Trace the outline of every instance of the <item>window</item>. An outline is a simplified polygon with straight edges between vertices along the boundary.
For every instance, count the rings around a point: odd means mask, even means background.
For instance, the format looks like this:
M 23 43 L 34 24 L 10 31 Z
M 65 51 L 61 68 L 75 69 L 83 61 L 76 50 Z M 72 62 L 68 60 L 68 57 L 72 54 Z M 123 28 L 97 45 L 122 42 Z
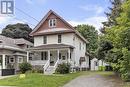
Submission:
M 96 67 L 97 65 L 98 67 L 98 62 L 96 61 L 94 61 Z
M 4 42 L 0 40 L 0 44 Z
M 83 49 L 85 49 L 85 43 L 83 43 Z
M 81 42 L 79 45 L 79 49 L 81 50 Z
M 41 60 L 44 60 L 43 56 L 43 52 L 41 52 Z
M 15 58 L 9 58 L 9 63 L 15 63 Z
M 65 60 L 66 59 L 65 56 L 62 56 L 62 60 Z
M 61 35 L 58 35 L 58 43 L 61 43 Z
M 47 60 L 47 52 L 41 52 L 41 60 Z
M 72 56 L 70 52 L 70 59 L 72 59 Z
M 49 22 L 49 27 L 56 27 L 56 19 L 50 19 Z
M 23 63 L 23 58 L 21 57 L 18 58 L 18 63 Z
M 29 57 L 29 60 L 32 60 L 32 57 Z
M 60 60 L 62 56 L 60 52 L 59 54 L 59 58 Z
M 29 60 L 32 60 L 32 58 L 34 54 L 33 53 L 29 53 Z
M 73 41 L 75 41 L 75 37 L 73 37 Z
M 43 44 L 47 44 L 47 36 L 43 36 Z

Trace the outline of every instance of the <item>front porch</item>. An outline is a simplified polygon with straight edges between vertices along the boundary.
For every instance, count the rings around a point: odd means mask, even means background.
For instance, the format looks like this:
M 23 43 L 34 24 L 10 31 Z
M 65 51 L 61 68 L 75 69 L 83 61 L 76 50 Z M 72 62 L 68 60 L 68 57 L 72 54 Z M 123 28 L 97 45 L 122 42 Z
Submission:
M 29 59 L 28 57 L 29 62 L 33 65 L 42 64 L 47 61 L 49 60 L 50 62 L 50 66 L 54 66 L 54 65 L 59 59 L 60 64 L 62 62 L 70 62 L 71 61 L 72 51 L 73 50 L 67 49 L 61 49 L 53 50 L 49 49 L 51 50 L 36 51 L 27 52 L 29 53 Z
M 41 46 L 28 49 L 27 55 L 27 59 L 30 64 L 35 67 L 36 66 L 41 66 L 41 67 L 44 71 L 45 72 L 49 70 L 50 69 L 54 71 L 57 67 L 57 65 L 64 62 L 67 63 L 71 63 L 69 64 L 73 65 L 72 61 L 74 58 L 74 54 L 73 47 L 71 47 L 67 45 L 56 44 L 54 45 L 50 44 L 52 45 L 45 45 Z
M 18 67 L 19 63 L 23 63 L 21 62 L 26 61 L 26 56 L 16 55 L 15 55 L 4 54 L 0 55 L 0 69 L 14 69 L 18 70 Z
M 19 70 L 19 64 L 25 61 L 28 61 L 26 59 L 26 55 L 24 54 L 25 55 L 17 54 L 0 54 L 0 76 L 3 75 L 5 70 L 7 71 L 8 70 L 13 70 L 13 72 L 9 73 L 8 72 L 4 74 L 8 74 L 6 75 L 13 73 L 14 71 L 14 73 Z

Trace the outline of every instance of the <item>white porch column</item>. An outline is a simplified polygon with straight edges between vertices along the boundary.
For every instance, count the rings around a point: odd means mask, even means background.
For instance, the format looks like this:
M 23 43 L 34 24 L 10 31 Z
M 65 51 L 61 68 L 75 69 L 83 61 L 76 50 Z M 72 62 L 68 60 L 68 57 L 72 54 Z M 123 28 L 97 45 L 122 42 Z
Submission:
M 57 51 L 57 58 L 59 61 L 59 48 Z
M 27 51 L 27 63 L 29 60 L 29 51 Z
M 48 50 L 48 60 L 50 60 L 50 50 Z
M 5 56 L 7 55 L 3 54 L 2 57 L 2 69 L 5 69 L 5 59 L 6 57 Z
M 68 61 L 70 64 L 70 49 L 68 49 Z

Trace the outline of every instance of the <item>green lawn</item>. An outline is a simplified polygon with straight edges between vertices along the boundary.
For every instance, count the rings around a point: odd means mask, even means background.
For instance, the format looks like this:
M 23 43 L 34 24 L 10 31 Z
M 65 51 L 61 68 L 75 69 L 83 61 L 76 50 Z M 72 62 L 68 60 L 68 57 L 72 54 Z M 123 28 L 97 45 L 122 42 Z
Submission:
M 41 74 L 36 73 L 32 73 L 26 74 L 26 78 L 22 79 L 20 79 L 18 75 L 13 77 L 8 78 L 0 80 L 0 85 L 3 86 L 10 86 L 25 87 L 61 87 L 66 83 L 75 78 L 81 75 L 93 75 L 97 74 L 107 77 L 112 76 L 115 74 L 112 72 L 92 72 L 88 71 L 90 72 L 81 72 L 69 74 L 61 75 L 52 75 L 48 76 Z M 126 83 L 122 86 L 125 87 L 130 87 L 130 82 L 124 82 Z
M 22 79 L 18 78 L 20 77 L 18 76 L 13 77 L 0 80 L 0 85 L 3 86 L 11 86 L 26 87 L 58 87 L 63 85 L 69 81 L 77 77 L 78 76 L 85 74 L 90 74 L 86 72 L 85 73 L 83 72 L 81 73 L 80 71 L 79 73 L 75 73 L 62 75 L 55 75 L 47 76 L 42 74 L 34 73 L 30 74 L 26 74 L 26 78 Z

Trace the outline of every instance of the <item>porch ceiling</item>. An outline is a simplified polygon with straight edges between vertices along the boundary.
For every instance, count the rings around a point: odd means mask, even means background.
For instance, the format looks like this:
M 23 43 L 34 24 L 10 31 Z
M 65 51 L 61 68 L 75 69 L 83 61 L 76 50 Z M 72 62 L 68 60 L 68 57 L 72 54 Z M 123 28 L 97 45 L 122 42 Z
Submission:
M 68 48 L 72 48 L 73 50 L 74 47 L 70 45 L 62 44 L 49 44 L 45 45 L 37 46 L 35 47 L 26 49 L 29 51 L 30 50 L 42 50 L 55 49 Z

